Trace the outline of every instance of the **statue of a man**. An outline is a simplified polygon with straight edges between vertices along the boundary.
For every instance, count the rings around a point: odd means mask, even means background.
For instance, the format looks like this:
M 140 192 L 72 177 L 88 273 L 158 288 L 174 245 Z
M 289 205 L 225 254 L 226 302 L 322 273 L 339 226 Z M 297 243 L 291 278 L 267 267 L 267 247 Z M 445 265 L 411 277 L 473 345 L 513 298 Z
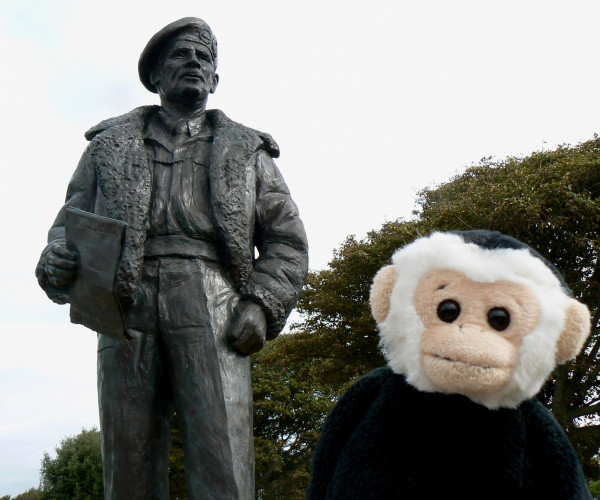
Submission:
M 206 110 L 207 98 L 217 88 L 217 42 L 209 26 L 199 18 L 184 18 L 168 25 L 152 37 L 139 58 L 139 76 L 145 88 L 160 95 L 161 106 L 142 106 L 124 115 L 101 122 L 86 133 L 89 144 L 69 184 L 66 200 L 54 223 L 36 271 L 39 283 L 55 303 L 69 302 L 69 286 L 77 276 L 78 255 L 65 245 L 65 209 L 70 206 L 128 223 L 115 279 L 115 293 L 124 313 L 128 340 L 98 335 L 98 387 L 106 499 L 167 499 L 168 491 L 169 418 L 174 408 L 178 415 L 184 444 L 187 492 L 192 499 L 250 499 L 254 497 L 254 463 L 252 433 L 252 395 L 248 355 L 261 349 L 266 341 L 277 336 L 295 304 L 307 271 L 307 241 L 298 210 L 273 160 L 280 152 L 272 137 L 229 120 L 220 110 Z

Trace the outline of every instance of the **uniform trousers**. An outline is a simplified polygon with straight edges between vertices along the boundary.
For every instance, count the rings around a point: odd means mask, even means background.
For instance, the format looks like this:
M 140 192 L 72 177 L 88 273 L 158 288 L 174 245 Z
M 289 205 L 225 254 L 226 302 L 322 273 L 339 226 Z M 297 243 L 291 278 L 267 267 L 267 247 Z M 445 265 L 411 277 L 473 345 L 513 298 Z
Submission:
M 254 495 L 254 461 L 252 431 L 252 397 L 249 358 L 234 353 L 225 336 L 239 297 L 220 264 L 202 259 L 164 256 L 145 259 L 140 291 L 125 321 L 131 340 L 121 340 L 99 335 L 98 362 L 98 385 L 105 492 L 105 499 L 168 499 L 169 420 L 173 409 L 177 412 L 183 440 L 187 493 L 191 500 L 251 500 Z

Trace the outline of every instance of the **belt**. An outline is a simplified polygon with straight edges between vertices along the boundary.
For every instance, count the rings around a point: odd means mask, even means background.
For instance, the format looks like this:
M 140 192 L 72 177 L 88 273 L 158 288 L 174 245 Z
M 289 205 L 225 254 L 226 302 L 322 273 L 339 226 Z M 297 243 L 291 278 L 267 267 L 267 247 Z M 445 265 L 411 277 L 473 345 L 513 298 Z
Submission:
M 162 236 L 153 236 L 147 239 L 145 243 L 145 257 L 151 257 L 175 255 L 184 257 L 203 258 L 210 260 L 219 262 L 222 260 L 221 253 L 214 244 L 200 239 L 195 239 L 180 235 L 164 235 Z

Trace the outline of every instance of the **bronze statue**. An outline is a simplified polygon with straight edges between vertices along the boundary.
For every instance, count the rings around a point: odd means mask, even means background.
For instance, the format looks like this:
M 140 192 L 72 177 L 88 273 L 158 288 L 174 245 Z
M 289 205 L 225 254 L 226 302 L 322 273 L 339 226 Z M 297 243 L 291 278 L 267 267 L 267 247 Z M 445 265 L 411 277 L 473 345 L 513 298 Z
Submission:
M 168 25 L 150 39 L 139 60 L 139 77 L 147 89 L 160 95 L 161 106 L 142 106 L 124 115 L 101 122 L 86 133 L 89 144 L 69 184 L 66 201 L 55 220 L 36 271 L 39 283 L 54 302 L 68 303 L 70 286 L 78 278 L 79 254 L 65 240 L 65 209 L 72 207 L 126 223 L 121 252 L 116 268 L 114 294 L 123 313 L 126 336 L 122 338 L 98 335 L 98 387 L 106 498 L 133 499 L 166 499 L 170 415 L 176 410 L 183 435 L 187 490 L 190 499 L 250 499 L 254 497 L 254 461 L 252 435 L 252 396 L 248 355 L 261 349 L 266 341 L 277 336 L 295 304 L 307 271 L 307 241 L 298 210 L 273 160 L 279 155 L 278 146 L 270 136 L 232 121 L 219 110 L 206 110 L 207 98 L 217 88 L 217 42 L 209 26 L 199 18 L 183 18 Z

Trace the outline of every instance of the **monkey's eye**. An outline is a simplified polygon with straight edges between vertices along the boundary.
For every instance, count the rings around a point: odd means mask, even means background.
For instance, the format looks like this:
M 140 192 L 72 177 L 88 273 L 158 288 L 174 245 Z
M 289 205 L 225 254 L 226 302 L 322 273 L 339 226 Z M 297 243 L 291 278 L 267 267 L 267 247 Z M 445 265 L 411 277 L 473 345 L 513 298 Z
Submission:
M 494 307 L 488 311 L 488 322 L 492 328 L 498 331 L 503 331 L 509 326 L 510 322 L 510 316 L 509 312 L 505 309 L 501 307 Z
M 460 314 L 461 310 L 460 305 L 455 301 L 451 299 L 442 301 L 437 308 L 437 315 L 443 322 L 451 323 L 457 319 Z

